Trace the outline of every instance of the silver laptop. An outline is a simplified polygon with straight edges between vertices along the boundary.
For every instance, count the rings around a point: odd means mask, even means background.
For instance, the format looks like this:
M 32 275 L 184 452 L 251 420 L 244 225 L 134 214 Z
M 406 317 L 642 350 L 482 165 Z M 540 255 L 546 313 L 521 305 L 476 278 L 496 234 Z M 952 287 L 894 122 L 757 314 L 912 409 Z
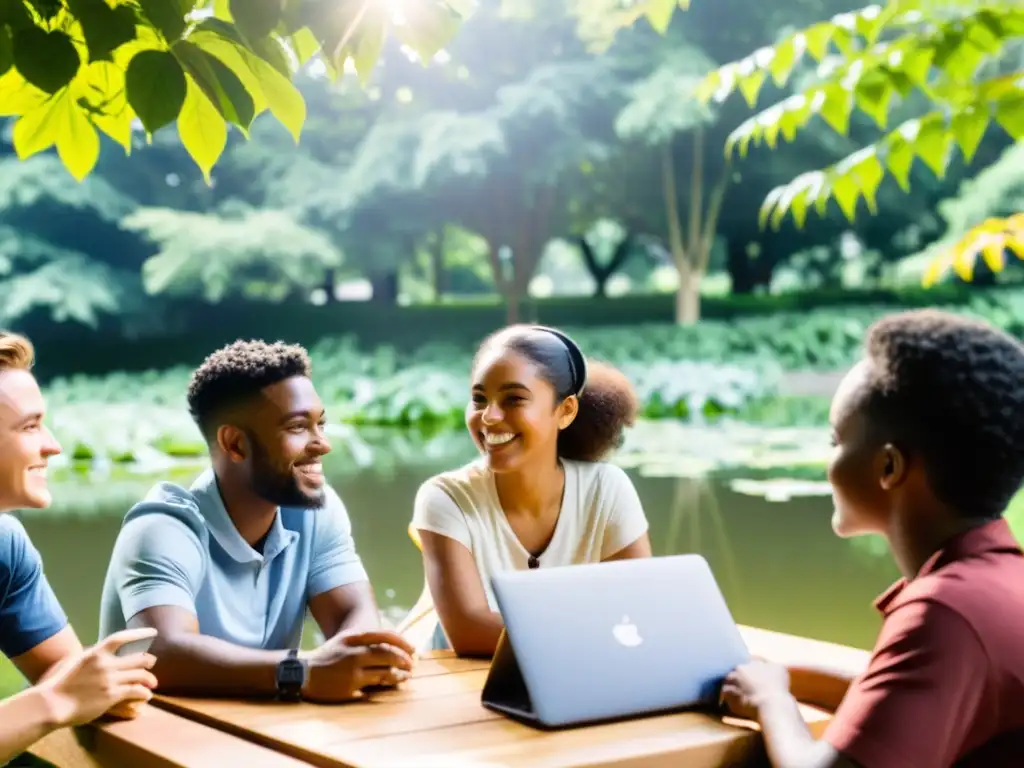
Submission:
M 501 573 L 491 579 L 505 626 L 482 693 L 482 705 L 538 727 L 555 728 L 685 708 L 717 707 L 723 677 L 751 657 L 706 560 L 698 555 L 682 555 Z

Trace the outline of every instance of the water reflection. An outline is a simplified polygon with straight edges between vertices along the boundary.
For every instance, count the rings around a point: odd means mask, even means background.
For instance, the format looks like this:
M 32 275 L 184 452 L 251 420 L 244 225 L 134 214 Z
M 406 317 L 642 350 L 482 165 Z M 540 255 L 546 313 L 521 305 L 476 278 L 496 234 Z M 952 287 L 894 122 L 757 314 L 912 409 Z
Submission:
M 645 475 L 629 469 L 650 521 L 652 541 L 656 554 L 699 552 L 707 558 L 738 622 L 868 647 L 872 644 L 880 622 L 870 603 L 897 575 L 884 550 L 877 552 L 836 539 L 830 528 L 831 501 L 827 498 L 796 498 L 784 503 L 771 503 L 757 497 L 732 492 L 726 481 Z M 396 612 L 413 605 L 423 585 L 420 555 L 406 533 L 416 488 L 429 476 L 471 458 L 473 447 L 460 432 L 422 440 L 395 433 L 388 437 L 360 435 L 358 441 L 330 455 L 325 469 L 349 510 L 358 544 L 374 584 L 381 607 Z M 81 636 L 90 641 L 96 634 L 99 594 L 111 549 L 126 508 L 151 485 L 152 479 L 111 477 L 92 486 L 87 478 L 55 485 L 55 508 L 21 516 L 45 561 L 47 573 Z M 197 469 L 189 468 L 176 480 L 186 485 Z

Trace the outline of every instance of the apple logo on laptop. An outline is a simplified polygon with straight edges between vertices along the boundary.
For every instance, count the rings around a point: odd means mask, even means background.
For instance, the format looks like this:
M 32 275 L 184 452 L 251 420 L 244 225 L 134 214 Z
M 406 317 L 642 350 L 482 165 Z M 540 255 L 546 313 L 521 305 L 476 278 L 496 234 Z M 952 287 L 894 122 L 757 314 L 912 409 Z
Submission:
M 617 624 L 613 626 L 612 632 L 613 636 L 618 643 L 625 647 L 635 647 L 641 644 L 643 640 L 636 625 L 630 621 L 629 616 L 623 616 L 621 621 Z

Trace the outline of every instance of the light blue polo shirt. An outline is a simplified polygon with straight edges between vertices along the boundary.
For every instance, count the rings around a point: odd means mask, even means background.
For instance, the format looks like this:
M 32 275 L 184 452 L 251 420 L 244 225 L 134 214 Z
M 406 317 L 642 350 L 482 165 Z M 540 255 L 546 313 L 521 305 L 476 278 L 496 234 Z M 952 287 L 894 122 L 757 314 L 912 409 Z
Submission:
M 328 485 L 324 505 L 319 509 L 279 508 L 260 555 L 240 536 L 225 508 L 211 468 L 198 477 L 189 490 L 168 482 L 159 483 L 126 515 L 113 549 L 102 592 L 100 614 L 100 638 L 125 628 L 128 620 L 142 610 L 157 606 L 178 606 L 197 615 L 201 633 L 247 647 L 270 650 L 299 647 L 308 599 L 337 587 L 369 579 L 352 538 L 350 518 L 339 496 Z

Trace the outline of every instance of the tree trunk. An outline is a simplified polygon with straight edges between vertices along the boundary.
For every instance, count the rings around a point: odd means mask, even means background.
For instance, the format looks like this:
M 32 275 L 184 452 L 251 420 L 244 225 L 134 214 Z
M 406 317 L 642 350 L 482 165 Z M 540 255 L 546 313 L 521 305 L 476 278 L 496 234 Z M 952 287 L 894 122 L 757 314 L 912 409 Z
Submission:
M 337 274 L 337 270 L 328 268 L 325 272 L 324 281 L 322 287 L 326 295 L 326 299 L 325 303 L 329 304 L 336 303 L 337 299 L 335 293 Z
M 635 237 L 632 231 L 627 231 L 623 238 L 616 246 L 611 258 L 607 264 L 602 266 L 598 261 L 593 249 L 584 237 L 579 237 L 578 241 L 585 266 L 595 282 L 594 298 L 605 298 L 607 294 L 607 284 L 611 277 L 621 269 L 631 252 Z
M 680 270 L 679 277 L 679 286 L 676 293 L 675 310 L 675 321 L 677 325 L 693 325 L 700 321 L 700 288 L 702 274 L 687 265 Z
M 583 236 L 577 238 L 585 267 L 592 277 L 595 283 L 594 297 L 602 298 L 606 296 L 606 285 L 607 281 L 610 276 L 597 260 L 594 250 Z
M 517 324 L 520 320 L 521 297 L 517 291 L 513 290 L 505 294 L 506 310 L 506 324 L 509 325 Z
M 684 241 L 678 206 L 678 195 L 672 149 L 672 144 L 670 140 L 663 146 L 662 167 L 663 194 L 666 211 L 670 250 L 679 280 L 675 303 L 675 322 L 679 325 L 688 325 L 699 321 L 699 295 L 700 275 L 695 273 L 691 261 L 695 254 L 688 253 Z M 693 293 L 695 284 L 697 293 Z
M 754 276 L 750 257 L 747 251 L 747 243 L 732 237 L 728 242 L 726 268 L 730 278 L 732 293 L 740 295 L 752 294 L 754 286 Z
M 370 278 L 371 286 L 371 301 L 375 303 L 394 305 L 397 303 L 398 293 L 398 273 L 395 269 L 388 272 L 375 275 Z

